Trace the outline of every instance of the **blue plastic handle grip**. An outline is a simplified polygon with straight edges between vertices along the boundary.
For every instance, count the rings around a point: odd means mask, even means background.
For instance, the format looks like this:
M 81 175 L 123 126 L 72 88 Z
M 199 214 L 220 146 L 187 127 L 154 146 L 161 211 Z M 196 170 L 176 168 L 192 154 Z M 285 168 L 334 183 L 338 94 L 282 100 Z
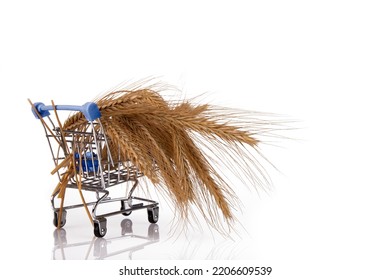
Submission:
M 55 108 L 57 110 L 78 111 L 83 113 L 85 117 L 88 121 L 93 121 L 96 119 L 101 117 L 101 114 L 98 107 L 96 103 L 90 102 L 88 102 L 81 106 L 71 105 L 56 105 Z M 38 102 L 33 104 L 35 105 L 36 110 L 40 115 L 41 117 L 45 117 L 50 115 L 50 110 L 54 110 L 53 106 L 51 105 L 45 105 L 44 103 Z M 35 110 L 32 110 L 34 115 L 38 120 L 39 118 L 40 117 L 36 114 Z

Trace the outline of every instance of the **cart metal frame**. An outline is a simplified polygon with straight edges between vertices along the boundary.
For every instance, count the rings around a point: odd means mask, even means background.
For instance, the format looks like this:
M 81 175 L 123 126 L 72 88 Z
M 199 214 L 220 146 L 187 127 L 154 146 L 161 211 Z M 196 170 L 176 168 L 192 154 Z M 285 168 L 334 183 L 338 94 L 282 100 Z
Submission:
M 32 111 L 36 118 L 41 120 L 50 149 L 53 161 L 56 167 L 72 153 L 76 167 L 76 171 L 80 175 L 81 181 L 81 191 L 95 192 L 96 196 L 96 201 L 86 203 L 87 206 L 92 206 L 91 216 L 93 220 L 94 233 L 96 237 L 104 237 L 107 231 L 107 217 L 120 214 L 127 216 L 136 210 L 147 209 L 149 223 L 157 223 L 159 216 L 159 209 L 158 202 L 149 199 L 132 196 L 139 183 L 138 179 L 144 175 L 134 166 L 128 160 L 121 160 L 119 151 L 117 158 L 113 158 L 109 146 L 110 139 L 106 136 L 103 126 L 100 120 L 101 115 L 96 103 L 89 102 L 81 106 L 65 105 L 47 106 L 40 102 L 34 104 Z M 50 118 L 50 110 L 56 110 L 78 111 L 83 113 L 88 123 L 86 127 L 83 131 L 71 130 L 60 130 L 61 124 Z M 60 190 L 58 190 L 51 195 L 51 203 L 54 214 L 53 222 L 55 226 L 62 227 L 66 224 L 67 211 L 75 208 L 84 207 L 84 204 L 74 204 L 61 207 L 57 207 L 55 202 Z M 109 188 L 125 183 L 129 183 L 132 182 L 132 187 L 124 197 L 114 198 L 109 197 Z M 98 209 L 101 204 L 120 202 L 121 207 L 116 211 L 107 212 L 98 214 Z M 74 175 L 70 178 L 67 188 L 76 189 L 80 189 Z M 48 119 L 53 129 L 50 129 L 44 121 L 44 117 Z M 60 168 L 56 170 L 59 180 L 61 180 Z

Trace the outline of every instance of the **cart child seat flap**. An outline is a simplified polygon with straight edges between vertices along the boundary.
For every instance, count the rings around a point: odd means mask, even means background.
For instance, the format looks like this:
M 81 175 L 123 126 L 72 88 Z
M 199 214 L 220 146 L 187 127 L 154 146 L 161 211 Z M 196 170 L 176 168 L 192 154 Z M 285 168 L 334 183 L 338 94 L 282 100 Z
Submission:
M 99 168 L 99 164 L 97 155 L 95 153 L 87 152 L 85 154 L 81 156 L 81 160 L 80 158 L 80 154 L 79 153 L 75 153 L 76 165 L 76 170 L 79 171 L 79 163 L 81 162 L 83 172 L 97 172 Z

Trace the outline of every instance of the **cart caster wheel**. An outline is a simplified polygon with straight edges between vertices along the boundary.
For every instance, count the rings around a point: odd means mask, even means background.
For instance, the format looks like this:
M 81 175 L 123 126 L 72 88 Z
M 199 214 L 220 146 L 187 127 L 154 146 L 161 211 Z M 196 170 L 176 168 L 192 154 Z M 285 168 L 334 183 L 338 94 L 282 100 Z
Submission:
M 158 224 L 153 224 L 153 223 L 149 225 L 148 230 L 148 239 L 154 241 L 159 240 L 159 228 Z
M 148 216 L 148 221 L 153 224 L 158 222 L 159 214 L 159 208 L 160 207 L 156 206 L 152 208 L 148 208 L 147 210 Z
M 127 233 L 132 234 L 133 232 L 132 226 L 132 222 L 131 220 L 126 218 L 127 219 L 122 220 L 121 225 L 121 230 L 122 228 L 121 234 L 124 235 Z
M 54 216 L 53 223 L 55 227 L 58 227 L 59 215 L 59 210 L 55 210 L 54 212 Z M 61 229 L 66 223 L 66 214 L 67 214 L 66 210 L 64 210 L 62 211 L 61 224 L 59 226 Z
M 107 220 L 104 218 L 99 218 L 98 220 L 94 220 L 94 235 L 99 238 L 104 237 L 107 231 L 107 226 L 106 228 Z
M 126 205 L 125 201 L 121 201 L 121 207 L 120 209 L 121 211 L 126 210 Z M 132 212 L 133 211 L 129 211 L 127 212 L 123 212 L 122 215 L 127 216 L 129 216 Z

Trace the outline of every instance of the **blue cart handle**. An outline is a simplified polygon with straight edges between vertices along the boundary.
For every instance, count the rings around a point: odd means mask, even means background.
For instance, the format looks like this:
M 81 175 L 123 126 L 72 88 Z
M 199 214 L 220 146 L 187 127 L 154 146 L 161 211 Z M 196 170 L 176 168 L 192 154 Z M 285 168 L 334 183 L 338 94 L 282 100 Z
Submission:
M 101 114 L 98 107 L 96 103 L 90 102 L 88 102 L 81 106 L 71 105 L 56 105 L 54 109 L 58 110 L 77 111 L 82 112 L 85 117 L 88 121 L 93 121 L 96 119 L 101 117 Z M 44 103 L 38 102 L 34 104 L 35 108 L 42 118 L 50 115 L 50 110 L 54 110 L 53 106 L 51 105 L 45 105 Z M 32 109 L 32 111 L 34 115 L 38 120 L 39 118 L 34 109 Z

